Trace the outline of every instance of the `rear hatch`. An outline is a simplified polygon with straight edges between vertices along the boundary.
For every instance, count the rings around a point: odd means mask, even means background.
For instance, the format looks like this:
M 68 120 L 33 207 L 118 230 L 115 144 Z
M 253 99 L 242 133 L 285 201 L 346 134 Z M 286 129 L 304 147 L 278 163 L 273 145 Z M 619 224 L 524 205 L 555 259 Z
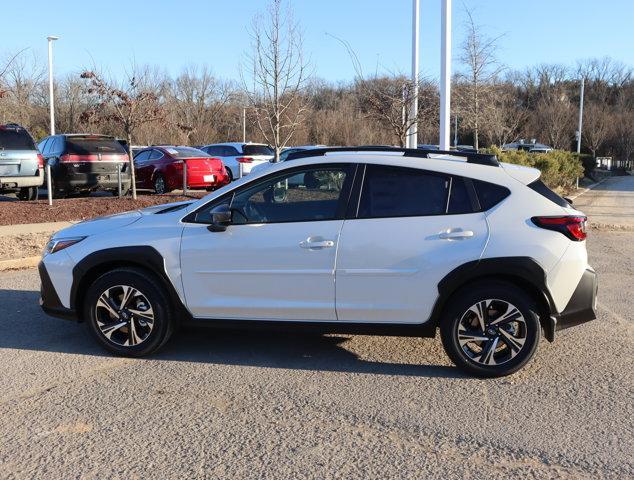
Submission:
M 59 159 L 64 163 L 72 165 L 73 171 L 77 173 L 96 174 L 108 174 L 117 173 L 118 166 L 122 164 L 125 165 L 128 161 L 128 156 L 124 147 L 114 138 L 94 135 L 78 136 L 72 136 L 66 137 L 66 147 L 64 155 Z
M 0 177 L 27 176 L 33 176 L 38 175 L 38 169 L 42 166 L 43 162 L 41 157 L 33 140 L 26 130 L 20 127 L 4 126 L 0 126 Z

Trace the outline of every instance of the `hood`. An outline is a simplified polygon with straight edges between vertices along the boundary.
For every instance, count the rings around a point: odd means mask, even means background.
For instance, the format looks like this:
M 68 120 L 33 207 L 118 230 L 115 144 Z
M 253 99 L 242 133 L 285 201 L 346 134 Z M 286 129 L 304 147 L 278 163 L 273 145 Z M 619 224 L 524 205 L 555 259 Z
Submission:
M 140 219 L 142 215 L 140 211 L 131 211 L 107 216 L 99 217 L 89 220 L 83 221 L 74 225 L 59 231 L 54 234 L 53 238 L 81 236 L 89 236 L 129 225 Z
M 150 215 L 163 212 L 164 211 L 166 213 L 179 210 L 186 208 L 189 204 L 193 203 L 193 200 L 184 200 L 186 201 L 175 202 L 158 205 L 147 207 L 140 210 L 138 212 L 143 215 Z

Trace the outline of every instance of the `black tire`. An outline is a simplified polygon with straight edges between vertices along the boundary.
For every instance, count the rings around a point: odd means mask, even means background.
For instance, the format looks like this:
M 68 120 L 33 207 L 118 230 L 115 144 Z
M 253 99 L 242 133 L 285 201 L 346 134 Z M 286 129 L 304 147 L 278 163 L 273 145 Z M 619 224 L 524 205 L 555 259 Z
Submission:
M 226 172 L 229 179 L 229 183 L 233 182 L 234 179 L 233 176 L 231 169 L 227 167 L 225 167 Z
M 497 377 L 509 375 L 517 371 L 530 361 L 537 349 L 541 334 L 538 309 L 534 299 L 526 292 L 512 284 L 499 281 L 488 281 L 480 285 L 474 284 L 462 289 L 452 296 L 447 303 L 448 307 L 441 318 L 440 331 L 444 349 L 453 363 L 465 372 L 482 377 Z
M 17 196 L 21 200 L 26 201 L 30 201 L 37 200 L 38 198 L 38 187 L 34 186 L 32 187 L 25 187 L 21 188 Z
M 164 194 L 169 192 L 169 188 L 168 188 L 166 179 L 165 178 L 162 174 L 157 174 L 154 179 L 154 190 L 156 194 Z
M 89 287 L 84 300 L 84 316 L 93 335 L 102 346 L 111 352 L 122 356 L 141 357 L 155 352 L 167 342 L 174 329 L 173 309 L 168 300 L 169 296 L 159 281 L 149 272 L 135 268 L 119 268 L 103 274 Z M 99 301 L 103 294 L 110 292 L 115 296 L 122 286 L 136 290 L 140 295 L 131 295 L 129 301 L 118 311 L 119 316 L 115 317 L 108 313 L 108 309 L 103 307 L 104 303 Z M 139 313 L 151 312 L 153 319 L 150 327 L 149 316 L 145 317 L 141 314 L 131 313 L 128 309 Z M 115 312 L 120 307 L 114 300 L 109 304 Z M 113 328 L 126 322 L 122 327 Z M 130 302 L 137 302 L 133 306 Z M 106 336 L 110 332 L 110 339 Z M 144 306 L 149 308 L 143 311 Z

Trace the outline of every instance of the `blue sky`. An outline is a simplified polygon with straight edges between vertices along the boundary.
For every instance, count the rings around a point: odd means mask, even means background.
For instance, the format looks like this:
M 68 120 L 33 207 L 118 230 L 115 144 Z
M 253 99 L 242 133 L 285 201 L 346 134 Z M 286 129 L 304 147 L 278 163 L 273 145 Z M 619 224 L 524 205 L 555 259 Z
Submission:
M 72 73 L 92 64 L 117 76 L 134 58 L 137 64 L 157 65 L 173 75 L 189 64 L 208 64 L 218 76 L 239 79 L 239 64 L 250 44 L 247 28 L 253 15 L 265 8 L 267 0 L 106 0 L 99 3 L 75 0 L 30 0 L 26 9 L 25 2 L 4 0 L 0 33 L 0 58 L 26 47 L 42 60 L 46 60 L 46 36 L 53 34 L 62 37 L 55 45 L 55 73 Z M 464 6 L 472 8 L 477 21 L 494 36 L 504 34 L 499 43 L 499 59 L 513 69 L 541 63 L 563 63 L 573 65 L 578 59 L 608 55 L 634 67 L 634 0 L 454 0 L 453 57 L 457 58 L 457 48 L 463 38 Z M 366 72 L 381 71 L 410 73 L 411 0 L 288 0 L 304 30 L 305 52 L 310 55 L 316 75 L 330 81 L 347 81 L 355 76 L 346 50 L 328 34 L 346 39 L 357 53 Z M 421 0 L 421 73 L 426 76 L 437 76 L 439 68 L 439 40 L 440 0 Z

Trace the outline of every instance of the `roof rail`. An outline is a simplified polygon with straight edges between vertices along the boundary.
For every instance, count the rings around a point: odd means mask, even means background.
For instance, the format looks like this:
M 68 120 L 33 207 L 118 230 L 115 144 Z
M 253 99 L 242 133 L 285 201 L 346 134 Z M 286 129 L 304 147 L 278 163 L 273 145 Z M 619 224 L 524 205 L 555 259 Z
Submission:
M 453 150 L 414 149 L 398 147 L 376 146 L 355 146 L 353 147 L 336 147 L 320 148 L 295 152 L 288 155 L 287 160 L 292 160 L 317 156 L 324 156 L 328 153 L 347 152 L 402 152 L 405 156 L 423 158 L 434 158 L 429 155 L 448 155 L 465 158 L 467 163 L 499 167 L 500 164 L 495 154 L 485 154 Z

